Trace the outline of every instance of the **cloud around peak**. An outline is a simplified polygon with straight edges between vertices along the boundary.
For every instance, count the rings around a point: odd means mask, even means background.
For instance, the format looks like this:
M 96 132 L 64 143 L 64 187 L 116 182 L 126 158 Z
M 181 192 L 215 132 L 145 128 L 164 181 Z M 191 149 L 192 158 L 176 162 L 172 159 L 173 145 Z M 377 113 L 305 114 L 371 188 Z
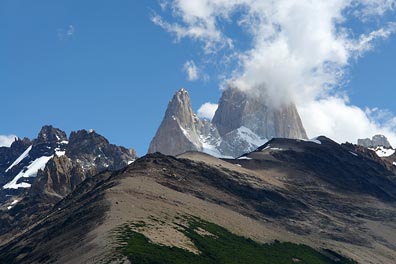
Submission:
M 17 137 L 18 136 L 12 135 L 0 135 L 0 147 L 10 147 L 13 142 L 14 142 Z
M 179 39 L 188 38 L 200 43 L 205 54 L 209 57 L 219 57 L 216 61 L 229 61 L 233 67 L 221 72 L 224 87 L 233 86 L 251 93 L 264 95 L 275 105 L 295 102 L 299 107 L 310 135 L 324 134 L 330 136 L 346 134 L 345 139 L 360 136 L 372 136 L 368 133 L 386 132 L 387 135 L 394 133 L 395 128 L 379 121 L 364 110 L 350 104 L 343 88 L 348 79 L 348 68 L 366 53 L 375 48 L 377 42 L 388 38 L 396 32 L 396 22 L 384 20 L 384 14 L 396 12 L 396 0 L 330 0 L 326 1 L 294 0 L 260 1 L 248 0 L 172 0 L 162 7 L 162 15 L 154 14 L 152 21 Z M 362 131 L 350 131 L 348 124 L 341 114 L 336 119 L 323 117 L 322 122 L 316 124 L 309 121 L 316 118 L 314 113 L 321 113 L 329 117 L 340 111 L 347 111 L 352 124 L 357 118 L 365 124 L 358 129 Z M 231 37 L 229 27 L 236 27 L 249 37 L 249 44 L 242 48 L 236 45 L 239 39 Z M 351 19 L 359 24 L 359 28 L 351 27 Z M 343 129 L 349 133 L 342 133 Z

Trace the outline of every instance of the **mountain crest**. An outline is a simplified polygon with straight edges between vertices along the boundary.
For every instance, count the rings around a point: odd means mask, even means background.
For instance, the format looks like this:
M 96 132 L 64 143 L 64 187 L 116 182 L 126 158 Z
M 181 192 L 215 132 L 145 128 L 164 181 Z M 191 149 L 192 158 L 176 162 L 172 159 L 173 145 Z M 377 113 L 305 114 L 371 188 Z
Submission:
M 176 155 L 189 150 L 198 150 L 202 148 L 202 144 L 199 137 L 199 128 L 203 126 L 200 120 L 193 112 L 188 92 L 183 87 L 180 90 L 176 92 L 172 99 L 169 103 L 163 120 L 155 136 L 150 144 L 149 153 L 162 152 L 171 155 Z
M 67 140 L 67 136 L 65 132 L 61 130 L 50 125 L 46 125 L 42 127 L 37 137 L 36 142 L 37 144 L 42 143 L 51 143 L 65 141 Z

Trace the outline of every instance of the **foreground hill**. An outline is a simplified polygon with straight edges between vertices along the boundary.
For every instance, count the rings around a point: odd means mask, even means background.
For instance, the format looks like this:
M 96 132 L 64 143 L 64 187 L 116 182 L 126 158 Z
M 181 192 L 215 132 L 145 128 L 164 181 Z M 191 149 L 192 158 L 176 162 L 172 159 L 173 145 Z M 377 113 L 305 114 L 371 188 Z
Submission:
M 351 144 L 340 145 L 323 136 L 313 142 L 288 139 L 273 139 L 255 151 L 236 159 L 222 160 L 203 153 L 189 152 L 175 158 L 157 153 L 140 158 L 126 168 L 116 172 L 105 172 L 87 179 L 70 194 L 58 203 L 46 214 L 31 222 L 14 237 L 1 240 L 0 263 L 186 263 L 186 258 L 191 263 L 352 263 L 396 263 L 396 227 L 396 167 L 389 162 L 381 160 L 371 151 Z

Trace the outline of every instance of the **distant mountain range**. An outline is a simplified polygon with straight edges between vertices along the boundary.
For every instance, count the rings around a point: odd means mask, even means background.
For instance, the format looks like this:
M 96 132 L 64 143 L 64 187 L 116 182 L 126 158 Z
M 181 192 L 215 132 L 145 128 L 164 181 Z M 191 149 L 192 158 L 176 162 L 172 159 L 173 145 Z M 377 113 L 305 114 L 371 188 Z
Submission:
M 110 144 L 107 139 L 93 131 L 80 130 L 76 132 L 72 132 L 68 138 L 65 132 L 51 126 L 43 126 L 36 139 L 32 140 L 27 138 L 15 140 L 9 148 L 5 147 L 0 147 L 0 203 L 6 211 L 12 212 L 14 208 L 18 208 L 18 217 L 2 214 L 0 218 L 0 235 L 8 235 L 24 227 L 24 220 L 45 214 L 54 205 L 74 190 L 86 179 L 105 171 L 115 171 L 125 167 L 137 158 L 136 152 L 132 149 L 128 149 Z
M 187 91 L 180 89 L 170 101 L 164 118 L 150 146 L 149 154 L 139 158 L 134 150 L 114 145 L 93 130 L 72 132 L 68 137 L 65 132 L 51 126 L 43 126 L 36 139 L 16 139 L 11 146 L 0 148 L 0 263 L 254 263 L 396 263 L 396 153 L 385 137 L 378 135 L 372 139 L 359 140 L 359 146 L 349 143 L 339 144 L 324 136 L 308 140 L 297 111 L 293 105 L 274 108 L 261 100 L 255 100 L 237 90 L 225 90 L 213 121 L 201 120 L 193 113 Z

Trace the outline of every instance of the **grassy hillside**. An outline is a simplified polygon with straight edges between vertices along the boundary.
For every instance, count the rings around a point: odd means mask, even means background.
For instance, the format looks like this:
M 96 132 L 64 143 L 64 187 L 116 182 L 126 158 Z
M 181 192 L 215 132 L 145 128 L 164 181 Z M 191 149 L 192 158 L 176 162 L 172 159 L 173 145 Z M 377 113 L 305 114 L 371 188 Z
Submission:
M 121 226 L 116 231 L 118 245 L 117 250 L 121 255 L 128 258 L 132 263 L 141 264 L 182 264 L 186 263 L 197 264 L 239 264 L 243 263 L 256 264 L 290 264 L 296 263 L 307 264 L 328 264 L 336 263 L 351 264 L 356 262 L 347 259 L 331 251 L 322 251 L 326 253 L 321 253 L 307 246 L 288 243 L 275 242 L 271 244 L 260 244 L 252 240 L 233 234 L 227 230 L 215 224 L 194 218 L 189 218 L 187 225 L 181 225 L 179 230 L 185 234 L 194 243 L 196 247 L 201 253 L 195 254 L 180 248 L 164 246 L 152 243 L 147 237 L 135 231 L 136 227 L 140 228 L 144 226 L 143 222 Z

